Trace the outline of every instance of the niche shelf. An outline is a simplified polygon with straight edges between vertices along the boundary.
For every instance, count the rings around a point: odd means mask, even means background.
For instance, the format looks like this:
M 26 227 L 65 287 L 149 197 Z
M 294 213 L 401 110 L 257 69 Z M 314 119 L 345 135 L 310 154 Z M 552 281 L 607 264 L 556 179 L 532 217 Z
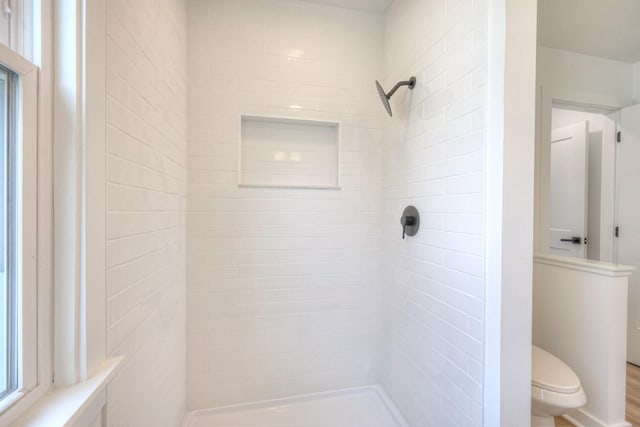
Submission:
M 340 124 L 337 122 L 249 115 L 241 115 L 240 149 L 239 158 L 239 186 L 246 187 L 324 189 L 339 189 L 339 164 Z

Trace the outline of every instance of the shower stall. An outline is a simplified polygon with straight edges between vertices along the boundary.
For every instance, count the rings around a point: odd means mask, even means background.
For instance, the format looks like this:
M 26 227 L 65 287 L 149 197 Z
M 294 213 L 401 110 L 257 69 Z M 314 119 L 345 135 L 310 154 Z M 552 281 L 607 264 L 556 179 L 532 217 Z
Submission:
M 418 426 L 456 427 L 482 425 L 484 346 L 484 205 L 486 54 L 486 2 L 396 0 L 392 2 L 321 1 L 279 0 L 188 0 L 188 191 L 187 214 L 187 424 L 195 426 L 250 425 L 305 425 L 365 427 Z M 401 217 L 406 206 L 415 206 L 421 220 L 418 234 L 404 236 Z M 388 94 L 381 87 L 399 82 Z

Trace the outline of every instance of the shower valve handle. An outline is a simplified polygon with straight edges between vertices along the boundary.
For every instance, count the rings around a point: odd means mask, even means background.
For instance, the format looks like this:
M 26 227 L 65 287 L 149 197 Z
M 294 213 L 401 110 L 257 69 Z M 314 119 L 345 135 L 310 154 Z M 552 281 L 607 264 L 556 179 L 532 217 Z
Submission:
M 418 231 L 420 223 L 420 216 L 418 210 L 413 206 L 407 206 L 404 210 L 400 218 L 400 222 L 402 226 L 402 238 L 405 239 L 405 236 L 415 236 Z
M 403 216 L 401 219 L 401 223 L 403 227 L 402 235 L 402 239 L 405 239 L 406 231 L 406 227 L 409 226 L 414 226 L 416 223 L 416 217 L 412 216 Z

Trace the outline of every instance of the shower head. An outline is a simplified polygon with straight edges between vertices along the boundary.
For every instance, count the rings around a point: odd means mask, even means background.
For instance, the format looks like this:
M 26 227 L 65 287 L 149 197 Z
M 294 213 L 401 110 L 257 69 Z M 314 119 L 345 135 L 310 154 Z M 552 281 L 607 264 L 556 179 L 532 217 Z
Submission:
M 376 79 L 376 86 L 381 100 L 386 110 L 390 117 L 392 117 L 392 111 L 389 102 L 390 99 L 397 90 L 402 86 L 407 86 L 412 90 L 415 86 L 416 82 L 416 78 L 412 76 L 409 80 L 405 81 L 401 81 L 396 84 L 387 94 Z
M 392 112 L 391 107 L 389 102 L 389 98 L 386 94 L 384 90 L 378 81 L 376 79 L 376 86 L 381 100 L 386 110 L 390 117 L 392 117 Z

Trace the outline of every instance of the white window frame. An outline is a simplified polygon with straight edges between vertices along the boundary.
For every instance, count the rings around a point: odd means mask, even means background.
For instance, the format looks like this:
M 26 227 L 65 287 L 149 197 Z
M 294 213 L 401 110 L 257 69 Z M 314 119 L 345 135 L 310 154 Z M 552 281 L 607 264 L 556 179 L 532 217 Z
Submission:
M 34 56 L 34 49 L 36 46 L 36 37 L 38 33 L 33 31 L 33 26 L 35 14 L 39 9 L 39 0 L 0 0 L 0 14 L 6 15 L 6 23 L 8 26 L 7 37 L 8 47 L 28 59 L 33 60 Z M 7 5 L 9 9 L 9 13 L 5 13 L 4 8 Z
M 28 214 L 28 218 L 21 218 L 23 224 L 31 221 L 30 234 L 23 237 L 28 244 L 21 249 L 23 254 L 27 253 L 31 267 L 23 266 L 28 275 L 22 280 L 31 280 L 32 285 L 20 296 L 24 304 L 21 308 L 23 327 L 20 333 L 23 343 L 22 380 L 17 391 L 0 402 L 0 427 L 10 425 L 38 402 L 52 386 L 53 376 L 53 309 L 52 305 L 53 219 L 52 131 L 53 127 L 52 112 L 52 37 L 53 33 L 52 2 L 45 0 L 27 1 L 13 1 L 11 46 L 0 45 L 0 61 L 21 76 L 22 94 L 27 102 L 20 103 L 20 116 L 32 118 L 28 121 L 18 120 L 19 131 L 22 135 L 21 145 L 26 143 L 22 158 L 30 161 L 22 165 L 23 176 L 28 177 L 23 182 L 23 193 L 28 206 L 24 206 L 23 212 Z
M 37 361 L 37 386 L 0 416 L 0 427 L 10 426 L 14 422 L 29 425 L 105 425 L 106 385 L 116 376 L 123 357 L 106 358 L 105 230 L 106 42 L 106 0 L 34 0 L 25 19 L 33 21 L 33 29 L 25 28 L 25 42 L 31 37 L 32 44 L 22 51 L 39 66 L 37 146 L 38 170 L 38 220 Z
M 0 415 L 8 412 L 24 400 L 30 400 L 32 393 L 39 395 L 47 388 L 50 382 L 43 379 L 40 371 L 39 358 L 43 350 L 39 344 L 38 325 L 39 316 L 38 289 L 38 113 L 38 68 L 32 63 L 4 45 L 0 44 L 0 63 L 18 75 L 18 93 L 16 129 L 16 180 L 17 188 L 16 199 L 18 210 L 16 221 L 18 258 L 17 279 L 18 327 L 18 389 L 0 401 Z

